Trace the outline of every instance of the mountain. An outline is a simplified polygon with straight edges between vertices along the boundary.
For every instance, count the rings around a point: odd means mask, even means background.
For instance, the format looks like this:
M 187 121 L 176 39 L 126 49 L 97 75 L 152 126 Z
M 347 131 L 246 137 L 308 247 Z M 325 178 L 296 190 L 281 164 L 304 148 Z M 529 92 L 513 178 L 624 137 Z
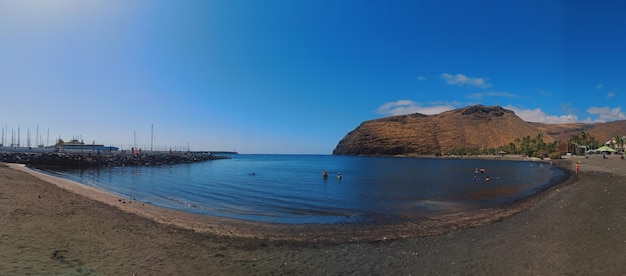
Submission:
M 544 142 L 551 142 L 555 139 L 562 140 L 581 131 L 587 131 L 602 142 L 613 136 L 626 134 L 626 121 L 622 121 L 600 124 L 576 124 L 554 125 L 525 122 L 512 111 L 498 106 L 488 106 L 476 105 L 444 112 L 436 115 L 413 114 L 388 117 L 364 122 L 355 129 L 347 134 L 338 144 L 332 154 L 339 155 L 433 155 L 444 154 L 452 149 L 468 147 L 475 148 L 496 148 L 511 143 L 517 138 L 522 138 L 527 136 L 534 137 L 538 134 L 542 134 Z
M 572 136 L 584 132 L 588 133 L 601 143 L 607 142 L 617 135 L 622 136 L 626 135 L 626 120 L 619 120 L 621 121 L 616 121 L 604 123 L 588 123 L 556 124 L 530 123 L 545 132 L 552 137 L 561 141 L 565 141 Z

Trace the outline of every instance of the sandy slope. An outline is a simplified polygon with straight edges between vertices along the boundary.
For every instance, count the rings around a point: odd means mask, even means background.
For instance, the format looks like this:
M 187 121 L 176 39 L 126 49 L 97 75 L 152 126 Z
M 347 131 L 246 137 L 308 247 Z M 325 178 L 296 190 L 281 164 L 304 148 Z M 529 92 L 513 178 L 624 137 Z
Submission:
M 90 189 L 72 182 L 49 178 L 0 165 L 0 275 L 38 274 L 213 275 L 289 274 L 337 275 L 390 274 L 592 274 L 613 275 L 626 273 L 626 162 L 614 157 L 606 160 L 601 157 L 586 159 L 558 161 L 558 165 L 573 169 L 573 161 L 582 161 L 580 176 L 533 198 L 500 210 L 488 210 L 474 214 L 470 218 L 459 216 L 437 219 L 433 225 L 428 222 L 379 227 L 327 226 L 292 226 L 249 223 L 203 216 L 196 216 L 159 208 Z M 429 234 L 431 229 L 438 236 L 420 237 Z M 480 227 L 466 227 L 487 224 Z

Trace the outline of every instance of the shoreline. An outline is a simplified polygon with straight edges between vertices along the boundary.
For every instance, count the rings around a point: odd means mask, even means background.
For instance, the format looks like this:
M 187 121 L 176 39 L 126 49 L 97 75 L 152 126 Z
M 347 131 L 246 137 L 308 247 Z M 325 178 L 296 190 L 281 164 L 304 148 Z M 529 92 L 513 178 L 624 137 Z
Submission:
M 209 225 L 190 216 L 192 228 L 210 227 L 203 232 L 177 226 L 185 220 L 175 213 L 162 217 L 162 222 L 133 213 L 130 207 L 157 208 L 148 204 L 126 201 L 107 193 L 112 204 L 106 204 L 81 195 L 82 191 L 72 192 L 19 170 L 0 164 L 0 223 L 6 227 L 0 227 L 0 274 L 71 275 L 99 274 L 106 275 L 267 275 L 283 274 L 332 275 L 446 274 L 450 275 L 587 274 L 618 275 L 626 273 L 626 180 L 626 162 L 612 156 L 607 160 L 592 157 L 553 161 L 561 168 L 571 172 L 575 161 L 582 161 L 580 176 L 570 176 L 570 181 L 555 186 L 505 209 L 512 213 L 493 220 L 493 213 L 484 212 L 482 220 L 475 217 L 471 224 L 467 217 L 440 218 L 449 222 L 465 221 L 462 227 L 453 223 L 441 227 L 442 232 L 430 231 L 415 224 L 372 229 L 360 229 L 339 225 L 327 228 L 309 225 L 299 228 L 233 221 L 211 217 Z M 362 234 L 372 239 L 357 239 L 353 237 Z M 414 236 L 421 230 L 426 236 Z M 158 215 L 165 210 L 156 208 Z
M 10 168 L 24 172 L 71 192 L 109 205 L 128 213 L 134 214 L 161 223 L 171 225 L 199 233 L 241 238 L 260 238 L 272 241 L 325 242 L 337 243 L 356 242 L 368 242 L 436 236 L 459 230 L 478 227 L 505 219 L 525 210 L 541 199 L 542 195 L 559 186 L 566 185 L 574 180 L 571 170 L 561 168 L 567 173 L 563 181 L 554 185 L 535 194 L 504 206 L 466 211 L 453 212 L 423 216 L 408 217 L 403 222 L 384 224 L 351 223 L 339 224 L 282 224 L 241 220 L 203 214 L 197 214 L 169 208 L 152 205 L 128 198 L 100 189 L 31 169 L 21 164 L 7 164 Z M 505 159 L 516 161 L 541 161 L 553 163 L 569 164 L 566 160 L 551 161 L 547 160 Z M 558 167 L 558 164 L 551 164 Z

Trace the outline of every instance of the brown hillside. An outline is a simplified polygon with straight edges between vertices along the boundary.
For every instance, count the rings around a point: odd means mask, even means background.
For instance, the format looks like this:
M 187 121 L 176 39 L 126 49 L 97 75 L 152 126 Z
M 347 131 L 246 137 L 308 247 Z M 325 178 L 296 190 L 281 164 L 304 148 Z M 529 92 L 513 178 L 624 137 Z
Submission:
M 495 148 L 512 142 L 517 138 L 528 136 L 534 137 L 539 133 L 544 134 L 544 141 L 550 142 L 554 139 L 545 133 L 546 131 L 520 119 L 514 112 L 498 106 L 492 107 L 479 105 L 458 109 L 431 116 L 419 114 L 396 116 L 363 122 L 360 126 L 345 136 L 339 143 L 333 153 L 337 155 L 408 155 L 431 154 L 444 154 L 451 149 L 464 147 L 483 148 Z
M 563 140 L 563 141 L 572 136 L 580 133 L 581 132 L 587 132 L 601 143 L 607 142 L 617 135 L 622 136 L 626 135 L 626 120 L 622 120 L 620 121 L 616 121 L 604 123 L 600 123 L 586 124 L 582 123 L 564 124 L 554 124 L 532 123 L 531 124 L 544 131 L 548 134 L 556 139 Z

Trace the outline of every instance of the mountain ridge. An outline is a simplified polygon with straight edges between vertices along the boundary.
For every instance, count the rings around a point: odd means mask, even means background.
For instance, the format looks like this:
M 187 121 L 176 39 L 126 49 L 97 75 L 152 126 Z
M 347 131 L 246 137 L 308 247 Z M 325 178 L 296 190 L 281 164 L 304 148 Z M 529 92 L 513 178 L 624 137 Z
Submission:
M 548 124 L 526 122 L 516 115 L 513 111 L 497 106 L 474 105 L 448 111 L 433 115 L 426 115 L 418 113 L 386 117 L 362 122 L 358 127 L 351 131 L 341 140 L 333 151 L 333 155 L 443 155 L 454 149 L 467 147 L 476 148 L 496 148 L 514 142 L 515 138 L 533 137 L 540 133 L 544 141 L 548 143 L 558 140 L 566 141 L 568 137 L 584 131 L 588 132 L 602 143 L 617 135 L 626 135 L 626 120 L 604 123 L 585 124 L 581 123 L 552 125 Z

